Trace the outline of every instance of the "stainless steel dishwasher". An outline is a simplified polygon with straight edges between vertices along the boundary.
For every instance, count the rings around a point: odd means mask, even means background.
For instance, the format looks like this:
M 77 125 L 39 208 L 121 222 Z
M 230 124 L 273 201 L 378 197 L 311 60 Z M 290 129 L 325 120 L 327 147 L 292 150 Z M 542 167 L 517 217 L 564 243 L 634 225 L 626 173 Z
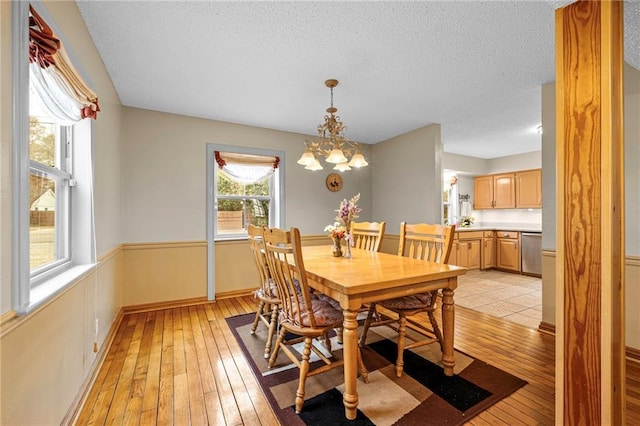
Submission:
M 523 232 L 521 235 L 521 247 L 522 251 L 521 262 L 521 270 L 523 274 L 533 275 L 540 277 L 541 275 L 541 233 L 529 233 Z

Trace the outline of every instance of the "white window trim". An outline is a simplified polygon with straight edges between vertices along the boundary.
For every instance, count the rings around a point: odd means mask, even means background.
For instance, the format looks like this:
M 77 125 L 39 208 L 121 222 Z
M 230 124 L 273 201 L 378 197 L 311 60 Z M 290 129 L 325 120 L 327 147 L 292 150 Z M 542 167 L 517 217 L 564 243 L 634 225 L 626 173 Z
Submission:
M 12 174 L 13 178 L 12 217 L 13 222 L 12 231 L 13 252 L 12 259 L 12 307 L 18 313 L 26 313 L 30 303 L 30 271 L 28 263 L 29 243 L 29 235 L 21 230 L 29 226 L 29 197 L 28 179 L 15 178 L 19 176 L 28 176 L 29 170 L 29 149 L 27 141 L 29 136 L 28 119 L 29 114 L 28 101 L 29 68 L 28 45 L 28 2 L 13 2 L 12 10 L 13 72 L 13 141 Z
M 72 126 L 61 126 L 55 123 L 56 129 L 56 167 L 51 167 L 30 159 L 30 175 L 34 172 L 47 176 L 56 181 L 56 225 L 55 229 L 56 253 L 60 254 L 60 258 L 30 271 L 31 287 L 50 276 L 55 275 L 58 271 L 70 267 L 71 257 L 70 244 L 71 225 L 70 221 L 72 201 L 70 182 L 72 178 L 72 160 L 73 152 L 72 135 L 74 131 Z M 68 152 L 71 147 L 71 153 Z
M 215 230 L 217 225 L 216 222 L 214 206 L 215 198 L 215 179 L 217 164 L 214 157 L 214 151 L 220 151 L 269 156 L 276 156 L 280 158 L 277 183 L 278 187 L 278 197 L 274 203 L 272 217 L 276 218 L 279 227 L 284 227 L 285 221 L 285 155 L 284 151 L 271 150 L 210 143 L 206 145 L 206 181 L 207 194 L 206 197 L 207 231 L 208 263 L 207 281 L 208 289 L 208 300 L 215 300 Z M 228 238 L 218 238 L 218 241 L 247 239 L 247 236 L 241 236 L 235 235 Z
M 72 261 L 58 268 L 52 269 L 46 277 L 41 277 L 36 286 L 32 284 L 29 257 L 29 177 L 30 169 L 29 146 L 29 77 L 28 32 L 29 2 L 13 2 L 12 7 L 12 58 L 13 86 L 12 99 L 13 105 L 12 206 L 12 309 L 19 315 L 28 314 L 64 290 L 70 284 L 76 282 L 90 270 L 95 267 L 96 257 L 93 216 L 92 187 L 93 173 L 92 168 L 92 125 L 90 120 L 84 120 L 74 126 L 74 134 L 81 132 L 91 143 L 74 144 L 74 156 L 91 159 L 84 167 L 77 168 L 75 176 L 79 181 L 83 180 L 87 183 L 74 190 L 74 202 L 69 213 L 73 222 L 70 241 L 73 248 Z M 73 55 L 42 3 L 34 1 L 30 3 L 49 24 L 65 46 L 68 54 L 73 61 Z M 80 67 L 75 66 L 84 79 L 85 76 Z

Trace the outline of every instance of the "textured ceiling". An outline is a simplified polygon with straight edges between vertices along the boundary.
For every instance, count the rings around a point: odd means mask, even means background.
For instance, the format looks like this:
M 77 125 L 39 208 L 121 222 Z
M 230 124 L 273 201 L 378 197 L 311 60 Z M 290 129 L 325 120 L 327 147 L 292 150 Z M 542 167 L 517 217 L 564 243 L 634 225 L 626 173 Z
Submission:
M 80 1 L 78 6 L 124 106 L 136 107 L 314 135 L 329 105 L 330 94 L 323 82 L 330 77 L 341 81 L 334 91 L 334 104 L 347 127 L 347 138 L 373 144 L 432 123 L 441 123 L 444 151 L 483 158 L 492 158 L 540 150 L 540 135 L 534 131 L 541 121 L 541 85 L 554 80 L 554 9 L 568 2 L 534 1 L 322 2 Z M 635 30 L 625 35 L 625 60 L 640 69 L 640 2 L 625 2 L 625 26 Z

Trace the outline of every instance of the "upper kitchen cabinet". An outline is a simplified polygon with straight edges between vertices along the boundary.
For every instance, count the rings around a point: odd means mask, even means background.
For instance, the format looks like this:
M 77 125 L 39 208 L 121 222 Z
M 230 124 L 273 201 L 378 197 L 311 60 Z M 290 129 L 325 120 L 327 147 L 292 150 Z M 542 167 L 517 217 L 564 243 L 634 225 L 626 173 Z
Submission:
M 474 210 L 487 209 L 493 209 L 516 208 L 515 173 L 505 173 L 485 176 L 479 176 L 474 179 Z
M 516 185 L 516 208 L 542 208 L 542 202 L 541 175 L 541 169 L 537 169 L 533 170 L 521 171 L 515 173 Z

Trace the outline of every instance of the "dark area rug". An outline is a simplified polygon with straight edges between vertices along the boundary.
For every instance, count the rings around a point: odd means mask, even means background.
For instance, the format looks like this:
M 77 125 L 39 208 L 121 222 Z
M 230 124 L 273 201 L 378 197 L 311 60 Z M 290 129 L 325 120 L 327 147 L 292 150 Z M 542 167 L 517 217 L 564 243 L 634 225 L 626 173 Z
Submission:
M 269 370 L 267 360 L 263 357 L 266 338 L 266 328 L 261 322 L 255 335 L 249 334 L 254 314 L 247 314 L 226 319 L 231 328 L 272 407 L 283 425 L 460 425 L 526 384 L 527 382 L 456 350 L 455 374 L 451 377 L 445 376 L 440 362 L 441 356 L 439 345 L 434 344 L 408 351 L 404 355 L 405 364 L 403 377 L 396 378 L 394 364 L 396 356 L 395 332 L 384 327 L 378 327 L 369 331 L 366 347 L 362 349 L 363 360 L 369 372 L 369 384 L 358 379 L 359 406 L 356 420 L 350 421 L 345 418 L 342 398 L 343 384 L 343 371 L 339 368 L 308 378 L 306 385 L 305 402 L 300 416 L 295 413 L 293 408 L 297 386 L 299 370 L 280 352 L 273 368 Z M 334 358 L 342 357 L 342 347 L 333 339 L 332 344 Z M 323 361 L 318 361 L 310 367 L 321 365 Z

